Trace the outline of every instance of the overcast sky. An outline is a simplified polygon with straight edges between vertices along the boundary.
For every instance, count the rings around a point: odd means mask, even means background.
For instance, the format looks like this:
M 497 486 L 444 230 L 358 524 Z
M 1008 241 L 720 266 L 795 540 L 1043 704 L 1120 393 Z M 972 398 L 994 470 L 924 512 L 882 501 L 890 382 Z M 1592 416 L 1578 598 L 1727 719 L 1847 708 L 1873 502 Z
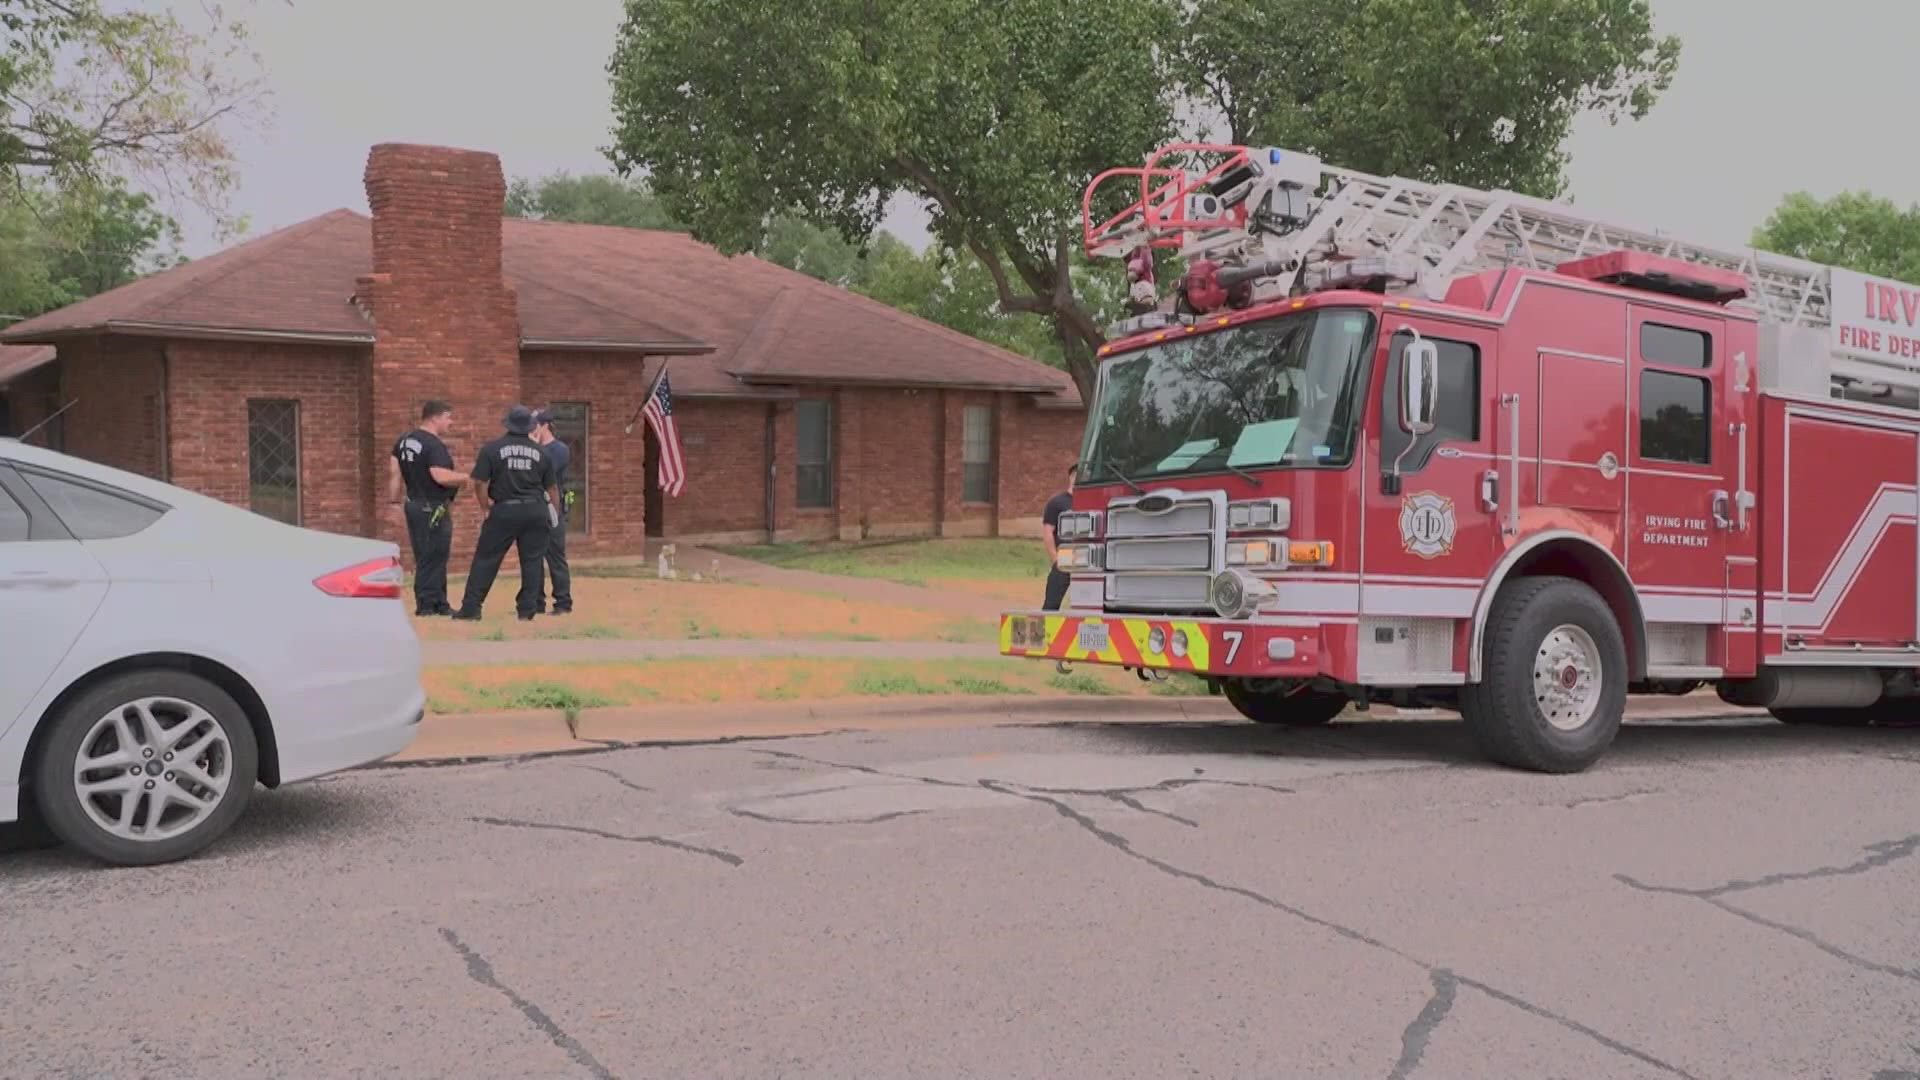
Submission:
M 1583 120 L 1570 144 L 1575 202 L 1622 225 L 1656 227 L 1706 243 L 1739 246 L 1786 192 L 1802 188 L 1823 196 L 1863 187 L 1907 205 L 1920 201 L 1920 87 L 1920 0 L 1835 0 L 1791 4 L 1778 0 L 1764 17 L 1750 0 L 1653 0 L 1659 29 L 1681 35 L 1684 45 L 1678 81 L 1646 120 L 1616 127 Z M 495 151 L 510 177 L 604 170 L 610 118 L 605 64 L 622 9 L 621 0 L 554 0 L 530 6 L 488 5 L 456 0 L 262 0 L 249 16 L 275 97 L 271 128 L 239 139 L 243 184 L 236 201 L 257 234 L 339 207 L 366 210 L 361 183 L 367 148 L 381 141 L 418 141 Z M 925 240 L 921 214 L 903 200 L 888 225 L 916 247 Z M 209 229 L 190 223 L 189 254 L 203 254 L 216 245 Z M 186 18 L 201 0 L 177 0 Z

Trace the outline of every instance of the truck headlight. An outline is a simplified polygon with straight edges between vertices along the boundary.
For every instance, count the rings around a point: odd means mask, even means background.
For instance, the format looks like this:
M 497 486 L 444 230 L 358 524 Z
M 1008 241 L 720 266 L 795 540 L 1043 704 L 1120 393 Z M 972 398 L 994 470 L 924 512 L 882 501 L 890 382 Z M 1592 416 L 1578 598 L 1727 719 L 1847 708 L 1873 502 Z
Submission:
M 1261 500 L 1232 503 L 1227 508 L 1229 528 L 1235 530 L 1247 529 L 1285 531 L 1290 525 L 1290 501 L 1284 497 Z
M 1055 566 L 1062 571 L 1088 570 L 1101 569 L 1104 563 L 1103 548 L 1099 545 L 1071 544 L 1058 547 Z

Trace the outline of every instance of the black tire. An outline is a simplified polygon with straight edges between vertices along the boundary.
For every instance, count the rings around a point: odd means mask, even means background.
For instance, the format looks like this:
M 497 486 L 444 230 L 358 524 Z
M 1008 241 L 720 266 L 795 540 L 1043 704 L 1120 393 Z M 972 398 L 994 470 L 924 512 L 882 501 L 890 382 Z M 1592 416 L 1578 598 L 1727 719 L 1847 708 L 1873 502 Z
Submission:
M 99 860 L 118 866 L 144 866 L 172 862 L 197 854 L 223 835 L 244 812 L 258 774 L 258 744 L 244 711 L 222 689 L 191 673 L 169 670 L 127 672 L 107 679 L 75 699 L 49 721 L 53 727 L 34 764 L 34 795 L 48 828 L 67 845 Z M 197 706 L 212 716 L 225 732 L 229 752 L 225 792 L 219 804 L 203 819 L 180 834 L 155 840 L 132 839 L 114 835 L 91 818 L 74 788 L 75 763 L 83 742 L 99 719 L 143 698 L 168 697 Z
M 1609 608 L 1596 592 L 1581 582 L 1563 578 L 1526 578 L 1505 587 L 1495 601 L 1484 634 L 1482 681 L 1462 688 L 1461 711 L 1474 738 L 1487 758 L 1509 767 L 1559 774 L 1583 771 L 1604 755 L 1616 736 L 1624 713 L 1628 677 L 1624 638 Z M 1570 729 L 1555 726 L 1535 689 L 1534 666 L 1551 634 L 1564 625 L 1584 631 L 1599 655 L 1598 702 L 1586 722 Z
M 1325 725 L 1341 714 L 1348 704 L 1348 699 L 1341 695 L 1318 692 L 1304 688 L 1290 692 L 1262 692 L 1251 690 L 1245 680 L 1230 679 L 1224 681 L 1224 693 L 1230 704 L 1246 718 L 1260 724 L 1293 727 L 1312 727 Z

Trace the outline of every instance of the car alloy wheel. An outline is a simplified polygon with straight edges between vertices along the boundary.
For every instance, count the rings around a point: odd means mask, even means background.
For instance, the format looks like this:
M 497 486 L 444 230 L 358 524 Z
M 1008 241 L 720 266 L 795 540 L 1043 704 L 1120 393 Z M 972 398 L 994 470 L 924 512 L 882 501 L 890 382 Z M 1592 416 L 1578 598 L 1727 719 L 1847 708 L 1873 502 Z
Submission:
M 131 701 L 99 717 L 83 737 L 74 761 L 73 786 L 81 807 L 96 826 L 114 837 L 137 842 L 159 842 L 189 832 L 210 817 L 227 797 L 233 777 L 234 755 L 228 732 L 219 719 L 198 704 L 172 697 L 148 697 Z

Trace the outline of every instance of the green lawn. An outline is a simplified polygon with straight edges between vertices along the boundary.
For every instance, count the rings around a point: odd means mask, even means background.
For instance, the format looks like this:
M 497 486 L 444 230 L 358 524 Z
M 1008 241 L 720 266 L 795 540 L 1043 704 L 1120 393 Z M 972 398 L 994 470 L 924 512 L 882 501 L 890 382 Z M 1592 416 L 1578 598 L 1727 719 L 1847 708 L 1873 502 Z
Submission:
M 1035 539 L 981 538 L 852 543 L 818 543 L 765 545 L 724 549 L 730 554 L 782 567 L 836 575 L 875 578 L 916 585 L 945 580 L 1024 581 L 1042 579 L 1047 571 L 1044 550 Z

